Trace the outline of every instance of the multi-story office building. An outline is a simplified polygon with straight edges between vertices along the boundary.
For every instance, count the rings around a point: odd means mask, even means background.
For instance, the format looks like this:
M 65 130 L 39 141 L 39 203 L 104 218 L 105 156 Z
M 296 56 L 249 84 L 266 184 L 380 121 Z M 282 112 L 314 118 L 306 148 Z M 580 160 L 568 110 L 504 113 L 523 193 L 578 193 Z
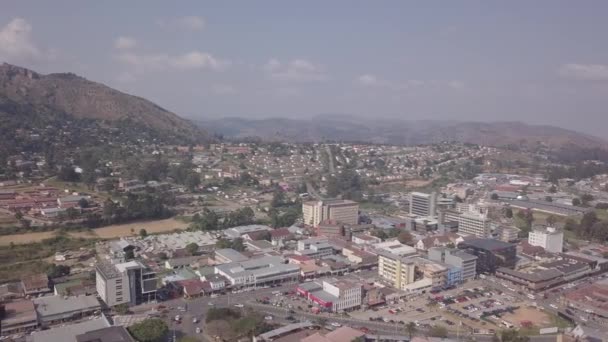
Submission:
M 345 236 L 345 226 L 343 223 L 333 220 L 325 220 L 320 222 L 316 229 L 316 236 L 333 237 L 341 237 Z
M 361 306 L 362 300 L 362 285 L 353 281 L 332 279 L 328 281 L 323 281 L 323 290 L 337 298 L 332 301 L 332 311 L 335 312 L 357 308 Z
M 415 272 L 416 266 L 413 260 L 409 259 L 393 254 L 383 252 L 379 254 L 378 267 L 378 275 L 396 289 L 404 289 L 404 286 L 413 283 L 415 278 Z
M 489 221 L 486 214 L 478 212 L 471 211 L 467 211 L 458 216 L 458 233 L 462 235 L 473 235 L 477 237 L 483 238 L 487 237 L 490 233 L 490 228 Z
M 157 286 L 157 278 L 156 273 L 150 270 L 138 261 L 131 261 L 118 264 L 113 264 L 106 262 L 99 262 L 96 266 L 96 285 L 97 291 L 101 299 L 109 306 L 113 306 L 122 304 L 137 305 L 155 298 Z
M 316 227 L 323 221 L 327 220 L 331 220 L 346 224 L 354 225 L 358 224 L 359 204 L 356 202 L 348 200 L 337 200 L 310 201 L 303 203 L 302 206 L 304 224 Z
M 520 230 L 519 228 L 513 226 L 509 226 L 501 225 L 497 227 L 495 231 L 497 234 L 498 239 L 505 242 L 510 242 L 515 241 L 519 238 L 518 237 Z
M 477 266 L 477 273 L 493 273 L 500 267 L 514 268 L 516 261 L 516 245 L 497 240 L 491 239 L 476 238 L 476 239 L 465 240 L 458 245 L 458 248 L 463 250 L 477 257 L 476 268 Z
M 298 241 L 297 249 L 295 252 L 296 255 L 300 255 L 305 256 L 312 258 L 319 258 L 330 255 L 334 254 L 334 248 L 328 242 L 327 238 L 312 238 Z
M 563 232 L 555 228 L 551 227 L 539 227 L 532 230 L 529 234 L 528 239 L 528 243 L 533 246 L 539 246 L 543 248 L 547 251 L 553 253 L 559 253 L 563 252 Z
M 429 194 L 417 192 L 412 192 L 410 195 L 409 212 L 414 215 L 421 216 L 425 216 L 432 217 L 436 215 L 437 197 L 435 191 Z
M 413 247 L 403 244 L 396 240 L 387 241 L 374 244 L 373 247 L 378 253 L 389 253 L 393 255 L 404 257 L 405 256 L 409 256 L 416 255 L 418 251 Z
M 474 279 L 476 275 L 477 261 L 477 257 L 461 250 L 442 247 L 434 247 L 429 249 L 428 256 L 430 260 L 441 262 L 451 266 L 457 267 L 461 269 L 461 277 L 462 281 L 466 281 L 470 279 Z

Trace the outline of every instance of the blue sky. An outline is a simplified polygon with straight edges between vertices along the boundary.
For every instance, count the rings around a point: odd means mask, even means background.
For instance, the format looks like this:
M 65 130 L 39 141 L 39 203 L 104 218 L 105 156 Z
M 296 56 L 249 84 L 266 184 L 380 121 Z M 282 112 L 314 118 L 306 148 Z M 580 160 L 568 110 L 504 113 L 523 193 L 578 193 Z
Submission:
M 520 120 L 531 123 L 556 125 L 583 131 L 606 138 L 605 128 L 608 124 L 608 47 L 605 36 L 608 31 L 608 2 L 598 1 L 224 1 L 215 2 L 195 1 L 9 1 L 3 1 L 0 13 L 0 60 L 34 69 L 43 73 L 71 71 L 87 78 L 151 100 L 187 118 L 207 118 L 227 116 L 305 118 L 327 113 L 351 114 L 357 116 L 414 119 L 442 119 L 488 121 Z

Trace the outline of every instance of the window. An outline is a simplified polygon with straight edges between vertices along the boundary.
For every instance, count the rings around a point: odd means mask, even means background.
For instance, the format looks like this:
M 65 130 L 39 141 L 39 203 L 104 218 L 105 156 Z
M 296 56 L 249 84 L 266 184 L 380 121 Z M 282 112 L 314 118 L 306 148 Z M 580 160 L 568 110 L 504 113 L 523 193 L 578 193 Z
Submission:
M 122 291 L 119 291 L 117 292 L 116 293 L 117 296 L 122 296 Z
M 116 300 L 118 302 L 122 302 L 123 300 L 123 298 L 121 297 L 117 297 Z
M 122 279 L 118 279 L 114 282 L 117 284 L 122 284 Z
M 116 290 L 122 290 L 122 285 L 117 285 L 116 288 Z

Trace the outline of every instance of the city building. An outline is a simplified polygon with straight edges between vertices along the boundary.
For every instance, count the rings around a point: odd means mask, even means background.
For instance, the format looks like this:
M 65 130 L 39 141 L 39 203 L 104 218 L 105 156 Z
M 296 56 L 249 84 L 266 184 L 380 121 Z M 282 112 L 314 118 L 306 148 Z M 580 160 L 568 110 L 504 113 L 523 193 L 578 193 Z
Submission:
M 316 258 L 320 258 L 334 254 L 334 249 L 332 245 L 327 242 L 329 241 L 325 238 L 311 238 L 307 239 L 298 241 L 297 250 L 294 252 L 296 255 L 307 256 L 314 259 Z
M 378 256 L 378 275 L 393 287 L 397 289 L 404 289 L 406 285 L 414 283 L 416 266 L 413 260 L 389 253 L 380 253 Z
M 321 282 L 306 282 L 299 285 L 296 290 L 298 294 L 305 297 L 310 301 L 316 304 L 318 308 L 324 311 L 339 312 L 358 308 L 362 305 L 363 290 L 362 285 L 358 282 L 348 279 L 334 279 L 325 280 Z
M 424 278 L 430 279 L 433 287 L 441 287 L 446 285 L 447 278 L 448 268 L 438 263 L 430 261 L 424 259 L 420 259 L 418 263 L 418 268 L 422 273 Z
M 101 317 L 95 318 L 77 323 L 65 325 L 57 326 L 47 330 L 36 331 L 27 337 L 26 342 L 69 342 L 76 341 L 77 336 L 93 331 L 110 327 L 111 326 L 107 318 L 102 315 Z
M 90 331 L 76 336 L 76 342 L 135 342 L 125 327 L 121 326 L 113 326 L 104 328 Z
M 500 267 L 513 268 L 516 263 L 516 245 L 493 239 L 473 238 L 475 239 L 468 239 L 458 244 L 458 248 L 463 250 L 477 257 L 476 265 L 477 269 L 477 273 L 494 273 L 496 269 Z
M 92 315 L 95 312 L 101 310 L 101 306 L 100 303 L 95 296 L 76 296 L 72 297 L 52 296 L 45 296 L 33 299 L 33 301 L 39 322 L 42 326 L 49 326 L 53 324 L 78 319 L 83 317 Z
M 246 261 L 215 265 L 214 273 L 224 276 L 233 287 L 242 287 L 257 286 L 266 284 L 277 283 L 288 281 L 295 281 L 298 277 L 300 273 L 300 267 L 295 264 L 286 264 L 281 257 L 271 256 L 266 256 L 258 258 L 252 259 Z
M 518 240 L 520 229 L 516 227 L 512 226 L 499 225 L 495 230 L 498 239 L 505 242 L 512 242 Z
M 302 203 L 302 208 L 304 224 L 311 226 L 316 227 L 322 222 L 326 220 L 331 220 L 347 224 L 354 225 L 358 224 L 359 203 L 348 200 L 336 200 L 311 201 Z
M 48 277 L 46 273 L 38 273 L 22 278 L 21 282 L 21 286 L 23 290 L 24 296 L 33 296 L 38 295 L 44 293 L 48 293 L 53 292 L 49 285 L 49 281 Z
M 403 257 L 408 256 L 416 255 L 417 253 L 416 248 L 401 243 L 397 240 L 392 240 L 374 244 L 373 247 L 376 251 L 380 252 L 389 253 L 394 255 Z
M 544 248 L 548 252 L 555 253 L 559 253 L 563 252 L 563 242 L 564 236 L 563 231 L 557 229 L 553 227 L 537 227 L 529 233 L 528 239 L 528 243 L 533 246 L 538 246 Z
M 471 235 L 482 238 L 488 237 L 490 233 L 490 228 L 489 221 L 486 214 L 474 211 L 466 211 L 458 216 L 458 233 L 462 235 Z
M 430 194 L 418 192 L 413 192 L 410 194 L 409 207 L 409 213 L 414 215 L 432 217 L 436 215 L 437 196 L 435 192 L 430 193 Z
M 325 220 L 320 222 L 316 229 L 316 236 L 333 237 L 341 237 L 345 236 L 345 226 L 343 223 L 333 220 Z
M 428 257 L 431 260 L 444 263 L 453 267 L 457 267 L 460 269 L 462 282 L 475 278 L 477 266 L 477 257 L 461 250 L 442 247 L 429 248 Z
M 96 264 L 96 284 L 97 292 L 102 300 L 109 306 L 113 306 L 123 304 L 137 305 L 150 300 L 155 299 L 157 286 L 157 278 L 156 273 L 150 270 L 138 261 L 130 261 L 125 263 L 113 264 L 103 261 Z
M 17 300 L 19 301 L 14 301 L 4 304 L 4 317 L 0 317 L 0 336 L 9 336 L 14 334 L 27 332 L 35 330 L 38 325 L 37 314 L 33 302 L 29 300 Z
M 379 238 L 371 235 L 360 233 L 357 234 L 353 234 L 352 237 L 352 241 L 354 244 L 361 245 L 370 245 L 380 243 L 383 241 Z
M 219 249 L 214 252 L 215 257 L 214 258 L 216 263 L 220 264 L 227 263 L 241 262 L 249 259 L 248 257 L 235 250 L 231 248 L 226 248 L 224 249 Z

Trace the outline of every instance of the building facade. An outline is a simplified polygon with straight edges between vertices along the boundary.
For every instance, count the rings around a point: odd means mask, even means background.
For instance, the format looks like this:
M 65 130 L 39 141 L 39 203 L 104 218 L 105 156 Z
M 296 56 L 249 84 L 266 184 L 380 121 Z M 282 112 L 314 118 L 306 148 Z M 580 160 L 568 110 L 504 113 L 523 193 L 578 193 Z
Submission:
M 443 247 L 435 247 L 429 249 L 428 256 L 430 260 L 441 262 L 460 269 L 462 282 L 475 278 L 477 271 L 477 257 L 473 255 L 457 249 L 451 249 Z
M 543 248 L 547 251 L 553 253 L 559 253 L 563 252 L 563 240 L 564 236 L 563 232 L 552 227 L 534 228 L 529 234 L 528 239 L 528 243 L 533 246 L 538 246 Z
M 109 306 L 113 306 L 123 304 L 136 305 L 155 298 L 157 286 L 157 278 L 156 273 L 151 271 L 142 264 L 136 261 L 130 261 L 125 263 L 113 264 L 101 262 L 96 265 L 96 286 L 97 292 L 102 300 Z
M 499 267 L 514 268 L 516 261 L 516 245 L 492 239 L 487 239 L 478 238 L 474 239 L 466 240 L 458 244 L 458 248 L 465 250 L 469 254 L 471 254 L 477 257 L 477 273 L 494 273 Z
M 468 211 L 463 213 L 458 216 L 458 233 L 462 235 L 471 235 L 482 238 L 488 237 L 490 233 L 490 227 L 488 218 L 485 214 L 471 211 Z
M 432 217 L 436 215 L 437 196 L 435 192 L 430 193 L 430 194 L 418 192 L 412 192 L 410 195 L 409 212 L 414 215 L 421 216 L 425 216 Z
M 302 208 L 304 224 L 311 226 L 316 227 L 322 222 L 328 220 L 336 221 L 345 224 L 356 225 L 358 222 L 359 204 L 356 202 L 348 200 L 325 200 L 321 201 L 312 201 L 303 203 Z
M 397 255 L 386 253 L 382 253 L 378 255 L 378 275 L 393 287 L 397 289 L 403 289 L 405 285 L 413 283 L 415 278 L 415 271 L 416 267 L 414 261 L 406 259 Z

